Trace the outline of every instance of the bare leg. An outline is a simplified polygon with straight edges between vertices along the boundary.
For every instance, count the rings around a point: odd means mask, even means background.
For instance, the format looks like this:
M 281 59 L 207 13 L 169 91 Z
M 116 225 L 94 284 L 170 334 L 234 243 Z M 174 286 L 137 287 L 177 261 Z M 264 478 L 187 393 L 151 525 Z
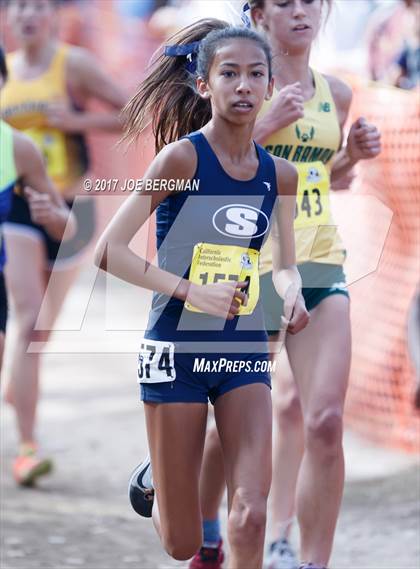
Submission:
M 156 404 L 146 403 L 145 408 L 149 447 L 151 455 L 153 478 L 159 512 L 158 516 L 154 511 L 153 518 L 164 547 L 168 554 L 179 560 L 186 560 L 193 556 L 201 545 L 202 539 L 201 516 L 199 497 L 199 480 L 205 436 L 207 409 L 207 405 L 198 403 L 178 403 Z
M 204 450 L 203 462 L 200 479 L 200 498 L 202 515 L 204 520 L 215 520 L 218 516 L 218 512 L 226 486 L 226 481 L 223 460 L 223 454 L 216 426 L 212 426 L 207 432 Z
M 28 345 L 33 340 L 45 340 L 43 333 L 34 333 L 34 328 L 44 293 L 44 250 L 41 241 L 23 236 L 14 236 L 7 239 L 8 250 L 14 253 L 10 255 L 6 268 L 6 278 L 8 291 L 15 309 L 17 330 L 12 349 L 10 376 L 6 389 L 6 399 L 14 405 L 16 411 L 18 427 L 22 443 L 33 443 L 35 439 L 34 428 L 39 386 L 39 354 L 27 354 Z
M 275 354 L 277 366 L 273 381 L 275 433 L 273 464 L 273 478 L 270 498 L 272 506 L 272 534 L 273 540 L 289 535 L 291 526 L 290 520 L 293 516 L 295 505 L 295 495 L 296 483 L 303 452 L 303 424 L 298 393 L 285 349 L 281 349 L 280 353 Z M 203 519 L 210 520 L 216 519 L 225 488 L 225 477 L 222 451 L 218 434 L 216 428 L 212 427 L 207 433 L 200 482 L 200 496 Z
M 229 513 L 228 524 L 228 537 L 231 553 L 229 561 L 229 569 L 262 568 L 266 519 L 267 499 L 271 481 L 271 446 L 272 414 L 270 390 L 264 384 L 252 384 L 235 389 L 220 397 L 215 403 L 215 415 L 222 445 L 228 490 Z
M 327 564 L 331 553 L 335 529 L 343 492 L 344 476 L 344 461 L 342 445 L 342 417 L 350 364 L 351 348 L 351 337 L 348 299 L 342 295 L 333 295 L 325 299 L 312 311 L 309 325 L 297 335 L 287 337 L 287 347 L 292 369 L 298 384 L 304 418 L 305 438 L 305 450 L 297 487 L 297 510 L 301 533 L 302 557 L 305 561 L 323 565 Z
M 46 298 L 45 293 L 50 273 L 45 271 L 45 256 L 43 244 L 40 240 L 23 235 L 7 234 L 7 247 L 12 253 L 6 266 L 6 275 L 8 290 L 15 309 L 17 334 L 11 347 L 11 374 L 6 390 L 6 400 L 15 406 L 19 430 L 22 443 L 35 443 L 35 425 L 37 405 L 39 397 L 39 370 L 41 353 L 27 353 L 28 346 L 33 341 L 47 341 L 52 325 L 58 314 L 66 295 L 79 269 L 73 268 L 54 274 L 54 286 L 49 287 Z
M 0 372 L 1 372 L 3 360 L 4 347 L 5 339 L 5 334 L 2 332 L 0 332 Z M 0 377 L 1 379 L 1 375 Z
M 53 271 L 45 271 L 44 276 L 46 288 L 43 300 L 36 324 L 36 330 L 45 330 L 49 339 L 53 326 L 60 312 L 69 291 L 77 277 L 82 266 L 78 264 L 65 269 L 53 269 Z
M 286 350 L 282 349 L 276 359 L 276 369 L 273 375 L 273 405 L 274 427 L 273 464 L 273 476 L 270 497 L 272 524 L 272 535 L 273 541 L 289 536 L 295 508 L 295 500 L 296 484 L 303 453 L 303 424 L 298 392 L 289 363 Z

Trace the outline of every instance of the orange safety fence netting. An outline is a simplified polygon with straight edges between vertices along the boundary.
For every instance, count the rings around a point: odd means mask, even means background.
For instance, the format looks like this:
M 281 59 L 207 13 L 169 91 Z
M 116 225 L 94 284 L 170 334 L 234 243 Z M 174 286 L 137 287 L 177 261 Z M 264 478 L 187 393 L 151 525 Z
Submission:
M 407 339 L 409 308 L 418 286 L 420 274 L 420 213 L 419 204 L 420 182 L 420 152 L 419 93 L 403 91 L 377 84 L 368 84 L 353 78 L 354 97 L 351 113 L 352 121 L 361 116 L 377 125 L 382 134 L 383 151 L 377 159 L 361 163 L 351 192 L 357 196 L 374 196 L 392 211 L 392 217 L 376 270 L 350 286 L 352 314 L 353 353 L 346 412 L 346 424 L 364 436 L 382 445 L 399 448 L 409 451 L 419 451 L 420 437 L 420 415 L 413 407 L 413 395 L 415 384 L 415 371 L 409 357 Z M 367 218 L 361 221 L 373 225 L 376 220 Z

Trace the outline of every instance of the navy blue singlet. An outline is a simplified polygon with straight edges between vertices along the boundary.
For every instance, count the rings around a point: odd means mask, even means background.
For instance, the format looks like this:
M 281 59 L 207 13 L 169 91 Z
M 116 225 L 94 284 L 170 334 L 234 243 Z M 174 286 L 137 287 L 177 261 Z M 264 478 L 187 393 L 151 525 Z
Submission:
M 157 239 L 159 267 L 185 278 L 189 277 L 194 245 L 203 242 L 220 245 L 233 245 L 260 250 L 269 233 L 271 216 L 277 197 L 276 173 L 273 158 L 260 146 L 255 144 L 259 162 L 255 177 L 247 182 L 234 179 L 225 172 L 205 136 L 199 131 L 186 136 L 195 147 L 198 160 L 197 168 L 193 179 L 198 181 L 199 189 L 174 193 L 157 207 Z M 226 320 L 205 314 L 188 311 L 180 300 L 155 292 L 145 338 L 178 342 L 207 342 L 211 341 L 266 342 L 266 335 L 260 301 L 251 315 L 236 316 L 233 320 Z

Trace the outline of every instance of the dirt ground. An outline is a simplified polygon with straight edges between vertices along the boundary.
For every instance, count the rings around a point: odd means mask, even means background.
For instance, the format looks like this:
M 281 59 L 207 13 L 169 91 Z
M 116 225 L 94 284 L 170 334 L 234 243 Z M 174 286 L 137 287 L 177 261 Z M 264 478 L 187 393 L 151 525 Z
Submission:
M 16 443 L 13 414 L 10 409 L 2 403 L 1 424 L 2 429 L 1 450 L 1 569 L 63 569 L 72 568 L 95 569 L 161 569 L 187 566 L 171 560 L 162 550 L 150 521 L 139 518 L 129 507 L 126 492 L 127 479 L 132 469 L 145 453 L 147 448 L 142 407 L 138 400 L 138 387 L 136 381 L 136 355 L 119 353 L 54 353 L 44 356 L 43 375 L 43 397 L 39 412 L 39 435 L 45 453 L 54 458 L 55 471 L 35 489 L 20 489 L 15 486 L 10 471 Z M 373 448 L 347 433 L 346 439 L 348 478 L 331 567 L 337 569 L 417 569 L 420 565 L 420 514 L 419 509 L 420 481 L 418 464 L 414 458 Z M 75 289 L 65 310 L 71 311 L 84 283 Z M 94 322 L 101 310 L 93 308 Z

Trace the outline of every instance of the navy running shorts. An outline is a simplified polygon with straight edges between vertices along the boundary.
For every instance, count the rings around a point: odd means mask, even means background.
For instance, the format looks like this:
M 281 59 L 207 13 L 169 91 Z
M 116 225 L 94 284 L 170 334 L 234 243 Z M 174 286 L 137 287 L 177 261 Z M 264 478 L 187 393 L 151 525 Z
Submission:
M 152 340 L 145 338 L 142 342 L 138 364 L 138 378 L 141 388 L 141 398 L 143 402 L 164 403 L 186 402 L 193 403 L 215 403 L 218 397 L 232 390 L 245 385 L 261 383 L 271 388 L 269 353 L 254 353 L 250 354 L 238 353 L 198 353 L 194 354 L 186 353 L 177 353 L 176 344 L 169 342 Z
M 43 226 L 37 224 L 32 221 L 28 204 L 25 198 L 15 193 L 12 200 L 12 206 L 6 223 L 8 228 L 12 231 L 29 234 L 41 239 L 45 247 L 45 252 L 50 269 L 56 262 L 65 264 L 76 259 L 82 253 L 94 236 L 95 230 L 95 207 L 93 198 L 73 201 L 66 201 L 67 205 L 71 208 L 77 221 L 77 228 L 76 235 L 70 239 L 63 242 L 52 239 Z

